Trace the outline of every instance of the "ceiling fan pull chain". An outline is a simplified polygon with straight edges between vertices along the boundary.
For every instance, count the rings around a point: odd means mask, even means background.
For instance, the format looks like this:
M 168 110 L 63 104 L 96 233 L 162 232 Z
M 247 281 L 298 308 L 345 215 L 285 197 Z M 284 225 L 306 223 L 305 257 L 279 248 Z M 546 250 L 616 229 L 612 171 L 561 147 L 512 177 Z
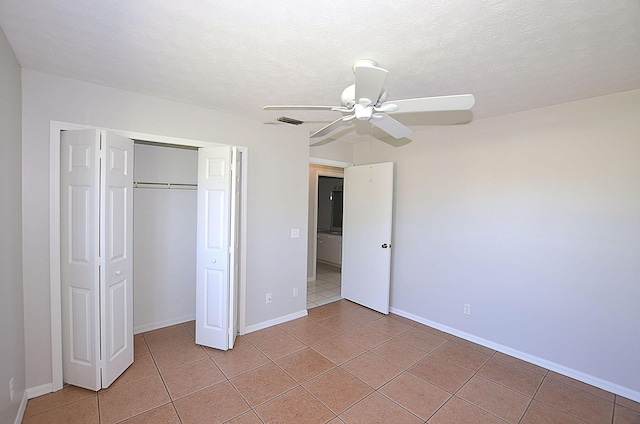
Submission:
M 371 121 L 370 126 L 370 132 L 369 136 L 370 148 L 370 170 L 373 166 L 372 156 L 373 142 L 372 132 L 373 130 L 373 124 Z M 370 181 L 371 183 L 371 180 Z

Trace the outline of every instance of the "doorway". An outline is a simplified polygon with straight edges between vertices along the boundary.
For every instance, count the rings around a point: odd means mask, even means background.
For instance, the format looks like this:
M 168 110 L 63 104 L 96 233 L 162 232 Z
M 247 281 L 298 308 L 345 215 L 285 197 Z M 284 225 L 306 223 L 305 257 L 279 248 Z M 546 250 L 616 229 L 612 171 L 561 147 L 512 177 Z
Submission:
M 394 166 L 392 162 L 356 166 L 329 161 L 312 159 L 309 176 L 309 212 L 308 282 L 317 280 L 317 271 L 317 176 L 325 172 L 335 172 L 334 176 L 344 178 L 344 211 L 341 280 L 341 297 L 385 314 L 389 312 L 390 285 L 391 248 L 393 213 Z M 322 168 L 327 166 L 341 169 L 324 171 Z
M 315 307 L 341 299 L 342 231 L 342 192 L 344 168 L 352 164 L 338 162 L 312 159 L 309 168 L 309 233 L 307 287 L 307 309 Z
M 52 354 L 52 384 L 51 391 L 56 391 L 61 389 L 63 385 L 62 357 L 62 329 L 61 286 L 60 273 L 61 265 L 60 242 L 61 238 L 60 221 L 60 136 L 61 132 L 67 130 L 90 129 L 95 127 L 52 121 L 50 130 L 50 179 L 51 183 L 50 192 L 50 250 L 51 261 L 50 274 Z M 246 262 L 246 231 L 240 231 L 239 236 L 239 269 L 237 307 L 237 328 L 239 334 L 244 334 L 246 325 L 245 316 L 246 278 L 245 266 Z M 186 146 L 194 148 L 224 146 L 216 143 L 116 130 L 105 129 L 110 132 L 134 140 L 143 140 L 162 145 Z M 240 171 L 243 175 L 238 179 L 241 183 L 240 196 L 240 202 L 246 204 L 247 183 L 246 172 L 246 167 L 242 167 Z M 239 223 L 241 228 L 246 228 L 247 217 L 246 209 L 239 209 Z M 243 147 L 236 148 L 245 160 L 248 156 L 247 148 Z
M 321 262 L 317 262 L 317 275 L 314 281 L 307 282 L 307 301 L 306 305 L 307 309 L 313 308 L 342 299 L 341 298 L 341 268 Z

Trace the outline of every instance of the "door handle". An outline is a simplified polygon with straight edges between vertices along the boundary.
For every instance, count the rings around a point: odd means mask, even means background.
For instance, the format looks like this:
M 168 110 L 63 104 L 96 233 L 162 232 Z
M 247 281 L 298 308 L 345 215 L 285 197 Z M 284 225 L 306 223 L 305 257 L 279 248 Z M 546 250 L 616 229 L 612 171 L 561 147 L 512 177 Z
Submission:
M 387 248 L 391 248 L 391 244 L 384 243 L 381 247 L 385 249 Z
M 120 276 L 122 273 L 122 271 L 121 270 L 117 270 L 115 273 L 116 276 Z

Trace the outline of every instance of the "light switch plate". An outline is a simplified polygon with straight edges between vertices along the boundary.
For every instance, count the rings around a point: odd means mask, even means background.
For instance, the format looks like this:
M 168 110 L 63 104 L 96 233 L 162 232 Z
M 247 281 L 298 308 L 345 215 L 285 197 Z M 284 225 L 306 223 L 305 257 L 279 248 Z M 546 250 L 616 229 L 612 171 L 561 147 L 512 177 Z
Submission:
M 291 232 L 291 238 L 299 238 L 299 229 L 292 229 Z

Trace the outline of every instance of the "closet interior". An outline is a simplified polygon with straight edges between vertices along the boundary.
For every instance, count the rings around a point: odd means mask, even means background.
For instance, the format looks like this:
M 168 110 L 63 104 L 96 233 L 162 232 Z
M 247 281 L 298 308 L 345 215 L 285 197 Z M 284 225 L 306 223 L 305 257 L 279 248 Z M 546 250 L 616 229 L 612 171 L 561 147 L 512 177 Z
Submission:
M 136 141 L 134 161 L 133 243 L 134 295 L 134 334 L 195 319 L 196 311 L 195 297 L 196 287 L 196 234 L 198 154 L 197 148 Z

